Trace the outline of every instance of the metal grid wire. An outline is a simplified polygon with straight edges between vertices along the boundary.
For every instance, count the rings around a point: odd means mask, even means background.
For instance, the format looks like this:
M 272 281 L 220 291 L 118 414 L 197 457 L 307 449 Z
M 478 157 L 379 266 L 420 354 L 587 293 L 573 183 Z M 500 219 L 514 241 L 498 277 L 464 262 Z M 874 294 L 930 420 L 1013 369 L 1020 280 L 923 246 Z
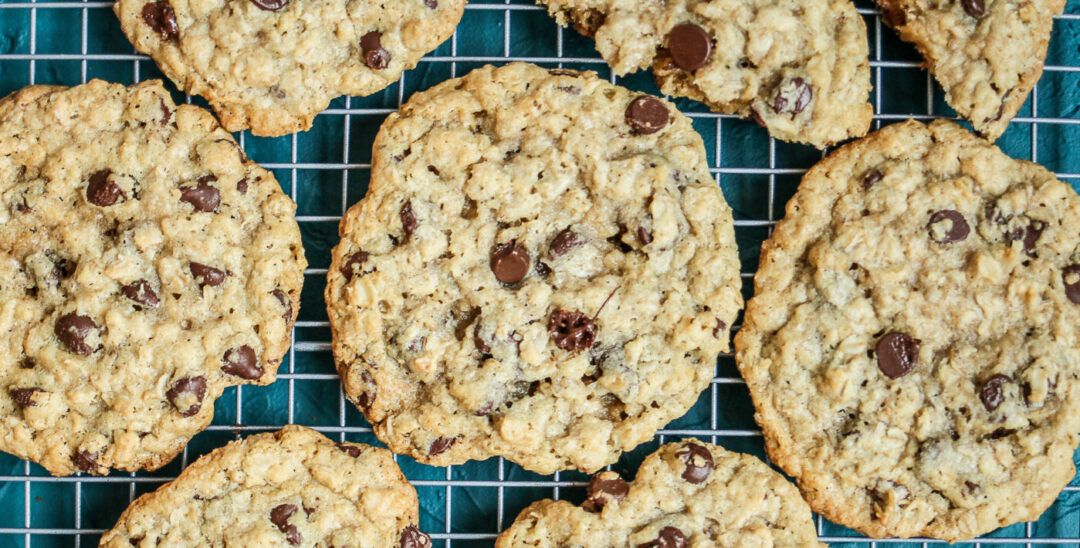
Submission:
M 363 197 L 369 173 L 371 143 L 381 121 L 415 92 L 484 64 L 523 60 L 543 65 L 594 70 L 620 84 L 647 92 L 657 92 L 648 72 L 615 79 L 588 40 L 556 27 L 545 12 L 527 0 L 474 0 L 455 36 L 387 90 L 368 98 L 341 98 L 319 117 L 311 132 L 274 139 L 237 135 L 248 155 L 272 171 L 299 206 L 298 218 L 310 264 L 294 341 L 274 386 L 229 389 L 217 403 L 214 424 L 187 447 L 180 459 L 155 472 L 92 477 L 53 478 L 38 466 L 0 454 L 0 546 L 93 546 L 134 498 L 172 479 L 193 459 L 245 433 L 275 430 L 285 423 L 307 424 L 336 439 L 377 443 L 362 416 L 344 399 L 330 353 L 330 337 L 321 295 L 338 222 L 348 207 Z M 0 1 L 0 94 L 34 83 L 79 84 L 93 77 L 128 83 L 161 76 L 150 60 L 134 52 L 119 30 L 109 1 Z M 501 459 L 436 469 L 399 456 L 398 461 L 421 495 L 421 526 L 442 546 L 488 546 L 526 504 L 546 496 L 581 501 L 587 477 L 575 471 L 540 477 Z M 705 138 L 711 168 L 734 211 L 747 298 L 759 250 L 803 172 L 823 155 L 819 151 L 772 140 L 760 128 L 730 116 L 714 114 L 690 100 L 677 102 Z M 1057 18 L 1044 78 L 998 145 L 1015 157 L 1039 161 L 1077 188 L 1080 174 L 1080 0 L 1069 0 L 1065 15 Z M 663 442 L 692 435 L 736 450 L 765 456 L 746 389 L 729 354 L 721 356 L 711 387 L 687 415 L 664 428 L 652 442 L 627 455 L 611 468 L 631 478 L 641 460 Z M 919 68 L 919 56 L 882 25 L 877 9 L 860 0 L 871 43 L 875 127 L 911 117 L 922 119 L 953 115 L 931 77 Z M 1038 522 L 1012 525 L 972 544 L 1080 545 L 1080 484 L 1075 479 Z M 872 540 L 816 517 L 822 540 L 842 546 L 927 545 L 936 541 Z M 177 98 L 203 105 L 200 99 L 177 94 Z

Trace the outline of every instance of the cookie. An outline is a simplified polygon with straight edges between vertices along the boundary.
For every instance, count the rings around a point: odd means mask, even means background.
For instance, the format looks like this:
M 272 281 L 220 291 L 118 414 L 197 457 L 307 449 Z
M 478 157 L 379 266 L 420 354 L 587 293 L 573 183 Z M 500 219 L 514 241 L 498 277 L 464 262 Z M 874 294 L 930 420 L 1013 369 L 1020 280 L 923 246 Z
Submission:
M 314 430 L 291 424 L 278 432 L 254 435 L 219 448 L 197 460 L 172 481 L 136 500 L 120 517 L 116 526 L 102 536 L 101 547 L 287 546 L 341 546 L 429 548 L 432 540 L 418 529 L 418 501 L 415 489 L 408 483 L 388 450 L 357 443 L 335 443 Z
M 229 385 L 273 383 L 278 364 L 288 348 L 306 266 L 293 204 L 270 173 L 248 160 L 232 138 L 205 109 L 175 104 L 158 80 L 127 87 L 96 80 L 73 88 L 37 86 L 22 89 L 0 102 L 0 312 L 0 449 L 40 464 L 54 475 L 156 469 L 170 460 L 213 419 L 214 401 Z
M 254 135 L 277 136 L 309 129 L 315 116 L 339 95 L 367 96 L 387 87 L 452 34 L 463 13 L 465 0 L 396 0 L 391 2 L 374 0 L 229 0 L 225 2 L 202 2 L 187 0 L 120 0 L 113 6 L 124 32 L 138 51 L 147 54 L 181 90 L 206 97 L 228 131 L 250 130 Z
M 540 0 L 561 25 L 571 24 L 584 35 L 595 37 L 597 49 L 618 76 L 651 66 L 659 86 L 665 94 L 690 98 L 707 104 L 712 110 L 754 120 L 779 139 L 810 144 L 819 148 L 866 133 L 871 122 L 869 52 L 865 23 L 849 0 L 744 0 L 733 2 L 714 0 L 671 0 L 664 2 L 627 2 L 619 0 Z
M 498 537 L 495 548 L 583 546 L 687 547 L 692 546 L 756 546 L 797 547 L 820 546 L 809 508 L 794 486 L 758 459 L 693 439 L 665 445 L 644 460 L 634 480 L 627 482 L 611 471 L 600 472 L 590 480 L 586 499 L 579 507 L 565 501 L 543 500 L 534 503 L 521 512 L 513 524 Z
M 947 103 L 959 114 L 971 122 L 976 131 L 992 141 L 1000 136 L 1026 100 L 1042 73 L 1054 16 L 1063 13 L 1065 0 L 956 0 L 940 1 L 918 0 L 876 0 L 883 11 L 883 20 L 898 32 L 902 39 L 915 45 L 925 58 L 927 67 L 944 89 Z
M 751 392 L 770 458 L 798 481 L 812 508 L 831 520 L 874 536 L 927 536 L 951 540 L 970 538 L 1006 524 L 1036 519 L 1074 475 L 1073 456 L 1080 419 L 1080 200 L 1073 190 L 1039 165 L 1009 158 L 994 146 L 949 122 L 921 123 L 910 121 L 893 125 L 835 152 L 807 173 L 763 251 L 744 325 L 736 337 L 737 362 Z
M 591 72 L 550 71 L 517 62 L 500 68 L 486 67 L 418 94 L 385 122 L 375 141 L 369 192 L 343 217 L 326 288 L 335 360 L 349 398 L 361 408 L 377 434 L 393 450 L 439 466 L 499 455 L 541 474 L 571 468 L 592 471 L 612 462 L 689 409 L 714 376 L 716 355 L 729 346 L 729 329 L 741 305 L 739 269 L 731 212 L 708 169 L 703 143 L 688 119 L 667 102 L 608 83 Z

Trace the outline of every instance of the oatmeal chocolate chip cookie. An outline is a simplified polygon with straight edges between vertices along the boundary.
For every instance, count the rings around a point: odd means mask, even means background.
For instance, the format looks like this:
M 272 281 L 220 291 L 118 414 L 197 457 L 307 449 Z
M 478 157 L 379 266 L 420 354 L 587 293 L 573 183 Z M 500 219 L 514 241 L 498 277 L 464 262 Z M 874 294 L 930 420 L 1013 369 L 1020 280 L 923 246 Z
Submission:
M 187 0 L 119 0 L 114 7 L 124 32 L 138 51 L 149 55 L 172 81 L 186 92 L 206 97 L 229 132 L 250 128 L 254 135 L 276 136 L 309 129 L 316 114 L 325 109 L 331 100 L 340 95 L 364 96 L 372 94 L 396 82 L 404 70 L 414 67 L 422 56 L 450 37 L 463 13 L 465 0 L 218 0 L 207 2 Z
M 122 514 L 114 528 L 103 535 L 101 547 L 283 546 L 342 546 L 430 548 L 432 540 L 418 529 L 418 503 L 416 491 L 406 480 L 389 451 L 361 444 L 333 442 L 312 429 L 291 425 L 277 432 L 260 434 L 224 446 L 197 460 L 173 481 L 139 498 Z
M 170 460 L 213 419 L 214 400 L 230 385 L 271 383 L 290 339 L 306 265 L 292 203 L 269 173 L 247 159 L 228 133 L 202 108 L 175 105 L 158 80 L 127 87 L 97 81 L 71 88 L 36 86 L 26 88 L 0 101 L 0 438 L 0 449 L 41 464 L 55 475 L 158 468 Z
M 1063 12 L 1065 0 L 877 0 L 883 11 L 883 19 L 898 32 L 901 38 L 915 45 L 925 58 L 929 69 L 944 89 L 947 103 L 958 113 L 969 120 L 979 133 L 993 141 L 999 137 L 1022 106 L 1042 73 L 1054 16 Z
M 612 462 L 688 409 L 713 379 L 717 354 L 729 346 L 729 330 L 742 303 L 732 214 L 707 167 L 704 145 L 688 119 L 667 102 L 612 85 L 590 72 L 551 71 L 519 62 L 499 68 L 485 67 L 419 94 L 382 126 L 375 143 L 370 191 L 343 219 L 326 290 L 335 359 L 349 398 L 362 409 L 378 436 L 395 451 L 437 466 L 500 455 L 542 474 L 569 468 L 592 471 Z
M 819 148 L 866 133 L 871 122 L 869 54 L 865 24 L 849 0 L 743 0 L 722 2 L 718 0 L 671 0 L 664 2 L 627 2 L 620 0 L 540 0 L 562 25 L 571 24 L 582 33 L 595 38 L 598 51 L 619 76 L 651 66 L 662 90 L 665 94 L 687 97 L 706 103 L 711 109 L 755 120 L 776 138 L 810 144 Z
M 588 486 L 588 497 L 579 508 L 565 501 L 545 500 L 534 503 L 520 513 L 516 520 L 496 541 L 496 548 L 582 546 L 626 546 L 680 548 L 691 546 L 756 546 L 801 547 L 819 546 L 810 510 L 793 485 L 758 459 L 695 440 L 691 439 L 663 446 L 643 462 L 633 482 L 623 481 L 616 472 L 603 472 L 593 477 Z
M 952 540 L 969 538 L 1004 525 L 1037 518 L 1074 475 L 1073 455 L 1080 423 L 1080 201 L 1074 191 L 1037 164 L 1011 159 L 994 146 L 951 123 L 940 120 L 928 126 L 910 121 L 893 125 L 837 151 L 808 172 L 764 249 L 744 325 L 736 337 L 737 363 L 751 391 L 770 457 L 796 479 L 812 507 L 832 520 L 874 536 L 928 536 Z

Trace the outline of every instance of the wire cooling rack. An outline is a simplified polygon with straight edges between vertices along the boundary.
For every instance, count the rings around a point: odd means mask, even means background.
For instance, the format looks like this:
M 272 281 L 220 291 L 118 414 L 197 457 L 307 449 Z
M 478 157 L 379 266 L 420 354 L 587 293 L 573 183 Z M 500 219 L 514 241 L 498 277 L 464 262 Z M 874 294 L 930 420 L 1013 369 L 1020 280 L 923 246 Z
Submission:
M 135 497 L 158 488 L 200 455 L 248 433 L 275 430 L 287 423 L 307 424 L 336 439 L 377 443 L 362 416 L 344 399 L 330 353 L 330 334 L 322 298 L 325 274 L 341 214 L 366 193 L 371 145 L 381 122 L 413 93 L 487 63 L 527 60 L 542 65 L 594 70 L 629 88 L 658 93 L 648 72 L 615 79 L 587 39 L 558 28 L 544 11 L 527 0 L 473 0 L 456 34 L 389 89 L 368 98 L 339 98 L 317 119 L 311 132 L 273 139 L 237 136 L 251 158 L 274 171 L 283 188 L 297 201 L 299 222 L 310 264 L 294 341 L 274 386 L 231 388 L 218 400 L 213 426 L 194 438 L 181 457 L 157 472 L 93 477 L 53 478 L 37 466 L 0 453 L 0 546 L 93 546 Z M 0 1 L 0 96 L 32 83 L 74 85 L 96 78 L 126 83 L 161 77 L 151 60 L 134 52 L 120 31 L 109 1 Z M 488 546 L 528 503 L 543 498 L 583 499 L 586 476 L 573 472 L 540 477 L 501 459 L 436 469 L 400 456 L 399 462 L 421 496 L 421 528 L 431 533 L 437 546 Z M 754 124 L 712 113 L 693 101 L 678 100 L 704 138 L 711 168 L 734 211 L 746 298 L 760 248 L 805 170 L 822 157 L 821 151 L 774 141 Z M 1045 76 L 998 145 L 1012 156 L 1040 162 L 1080 189 L 1080 0 L 1069 0 L 1066 14 L 1056 20 Z M 753 421 L 750 398 L 729 354 L 719 359 L 716 377 L 691 411 L 662 430 L 652 442 L 625 456 L 612 468 L 631 478 L 641 460 L 663 442 L 692 435 L 730 448 L 764 457 L 760 432 Z M 884 28 L 873 5 L 861 0 L 858 5 L 870 31 L 875 127 L 912 116 L 921 119 L 953 115 L 932 79 L 919 68 L 919 55 Z M 1080 546 L 1080 481 L 1073 481 L 1040 520 L 999 530 L 973 544 Z M 934 542 L 871 540 L 816 517 L 821 539 L 838 546 L 925 545 Z M 175 98 L 201 104 L 201 100 L 177 93 Z

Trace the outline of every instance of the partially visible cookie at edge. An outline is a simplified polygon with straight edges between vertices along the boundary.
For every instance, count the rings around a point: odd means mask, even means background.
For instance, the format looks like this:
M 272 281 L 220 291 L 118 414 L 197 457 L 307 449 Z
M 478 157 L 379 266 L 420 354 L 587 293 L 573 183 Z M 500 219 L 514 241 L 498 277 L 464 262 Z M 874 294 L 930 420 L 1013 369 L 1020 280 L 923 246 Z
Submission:
M 951 541 L 970 538 L 1008 524 L 1037 519 L 1074 475 L 1073 456 L 1080 424 L 1080 196 L 1038 164 L 1012 159 L 994 146 L 950 122 L 921 123 L 910 121 L 887 127 L 830 155 L 807 173 L 763 251 L 745 321 L 736 338 L 736 361 L 749 387 L 771 459 L 796 479 L 812 507 L 831 520 L 874 536 L 928 536 Z
M 55 475 L 155 469 L 170 460 L 213 419 L 214 401 L 230 385 L 271 383 L 290 342 L 306 265 L 293 204 L 271 174 L 247 159 L 232 137 L 203 108 L 175 104 L 158 80 L 127 87 L 96 80 L 73 88 L 30 86 L 0 101 L 0 301 L 0 449 L 41 464 Z
M 421 57 L 449 38 L 463 14 L 465 0 L 396 0 L 391 2 L 371 0 L 227 0 L 200 3 L 190 0 L 120 0 L 113 6 L 123 30 L 137 50 L 150 56 L 170 79 L 185 92 L 203 96 L 210 102 L 225 128 L 233 132 L 249 128 L 255 136 L 277 136 L 311 128 L 315 115 L 326 109 L 331 100 L 342 95 L 367 96 L 397 82 L 404 70 L 414 68 Z
M 279 431 L 254 435 L 219 448 L 197 460 L 174 480 L 139 498 L 121 515 L 116 525 L 101 538 L 102 548 L 169 546 L 174 547 L 218 546 L 332 546 L 430 548 L 432 539 L 418 529 L 418 501 L 415 489 L 409 484 L 388 450 L 357 443 L 336 443 L 308 427 L 290 425 Z
M 877 0 L 883 11 L 883 20 L 897 31 L 902 39 L 915 45 L 925 58 L 928 68 L 944 89 L 947 103 L 959 114 L 969 120 L 980 134 L 992 141 L 999 137 L 1023 105 L 1042 73 L 1055 15 L 1062 14 L 1065 0 L 955 0 L 939 1 L 917 0 Z
M 810 144 L 820 148 L 866 133 L 871 123 L 869 52 L 865 23 L 849 0 L 749 0 L 722 2 L 715 0 L 675 0 L 664 2 L 623 2 L 616 0 L 541 0 L 561 25 L 571 24 L 582 33 L 595 38 L 597 49 L 618 76 L 651 66 L 663 93 L 702 101 L 713 110 L 752 119 L 778 139 Z
M 589 481 L 586 500 L 578 507 L 566 501 L 541 500 L 524 509 L 496 541 L 496 548 L 584 546 L 595 547 L 647 546 L 652 547 L 725 546 L 821 547 L 809 507 L 792 484 L 757 458 L 693 439 L 663 445 L 642 463 L 634 480 L 628 482 L 612 471 L 600 472 Z
M 517 63 L 498 68 L 484 67 L 416 95 L 383 125 L 375 142 L 371 182 L 367 196 L 344 215 L 325 290 L 335 358 L 349 398 L 362 409 L 379 437 L 395 451 L 438 466 L 501 455 L 541 474 L 571 468 L 593 471 L 615 460 L 691 407 L 714 376 L 718 353 L 729 348 L 730 328 L 742 303 L 731 210 L 708 168 L 703 142 L 688 119 L 667 102 L 608 83 L 594 75 Z

